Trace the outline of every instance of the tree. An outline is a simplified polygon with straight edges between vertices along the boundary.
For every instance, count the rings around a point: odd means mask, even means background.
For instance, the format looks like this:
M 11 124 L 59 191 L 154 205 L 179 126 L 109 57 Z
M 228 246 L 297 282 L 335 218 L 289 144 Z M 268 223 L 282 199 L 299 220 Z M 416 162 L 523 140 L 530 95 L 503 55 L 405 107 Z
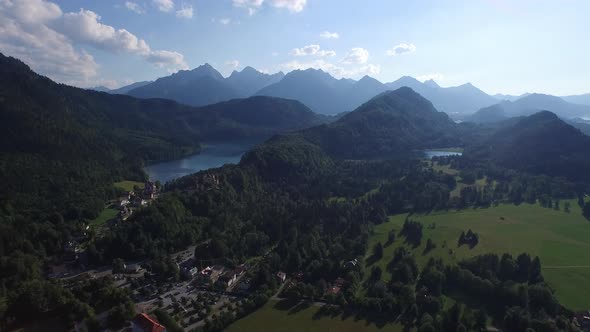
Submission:
M 564 212 L 569 213 L 570 213 L 570 207 L 571 205 L 569 201 L 566 201 L 564 204 Z
M 122 273 L 125 271 L 125 263 L 123 259 L 119 258 L 115 258 L 113 261 L 112 266 L 112 270 L 113 274 Z
M 583 211 L 583 215 L 586 219 L 590 220 L 590 202 L 588 202 L 584 204 Z
M 395 240 L 395 230 L 390 230 L 388 234 L 388 239 L 387 244 L 392 244 Z
M 424 253 L 427 253 L 436 248 L 436 244 L 429 238 L 428 238 L 425 249 L 424 248 Z
M 373 252 L 372 252 L 374 259 L 378 260 L 382 258 L 383 256 L 383 246 L 380 241 L 373 247 Z
M 540 260 L 538 256 L 536 256 L 532 261 L 529 274 L 529 283 L 533 284 L 541 282 L 544 280 L 541 273 L 541 264 Z

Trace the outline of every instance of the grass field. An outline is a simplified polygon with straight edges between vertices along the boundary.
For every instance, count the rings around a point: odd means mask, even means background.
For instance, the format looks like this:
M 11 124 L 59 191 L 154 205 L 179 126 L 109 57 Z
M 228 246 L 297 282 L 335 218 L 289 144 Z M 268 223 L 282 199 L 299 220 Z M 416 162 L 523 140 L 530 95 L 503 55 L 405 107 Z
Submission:
M 132 191 L 134 188 L 134 186 L 138 186 L 138 187 L 143 189 L 144 188 L 144 184 L 143 182 L 131 181 L 120 181 L 120 182 L 113 183 L 115 187 L 120 188 L 126 191 Z
M 330 332 L 334 331 L 351 332 L 400 332 L 404 329 L 399 325 L 387 324 L 383 326 L 378 326 L 373 323 L 369 323 L 364 320 L 357 320 L 353 317 L 349 317 L 345 319 L 338 317 L 317 317 L 316 314 L 320 308 L 316 306 L 296 306 L 287 304 L 283 301 L 270 300 L 264 307 L 229 326 L 225 331 L 232 332 L 246 332 L 257 331 L 280 332 Z
M 424 264 L 431 257 L 440 257 L 449 262 L 456 262 L 464 258 L 485 253 L 510 253 L 514 255 L 524 252 L 540 257 L 545 278 L 555 291 L 560 302 L 571 309 L 590 309 L 590 222 L 581 216 L 581 211 L 575 200 L 571 200 L 571 213 L 544 208 L 538 205 L 523 204 L 519 206 L 505 204 L 485 209 L 469 209 L 461 211 L 438 212 L 426 215 L 415 215 L 411 218 L 424 224 L 424 233 L 422 244 L 413 251 L 419 265 Z M 378 242 L 386 244 L 389 229 L 401 230 L 406 215 L 391 216 L 389 222 L 376 226 L 370 240 L 370 248 Z M 473 250 L 464 245 L 458 249 L 457 244 L 460 233 L 469 229 L 478 233 L 480 238 L 479 244 Z M 404 238 L 398 236 L 393 244 L 385 248 L 383 258 L 376 263 L 385 270 L 385 266 L 391 260 L 395 248 L 403 244 Z M 422 254 L 428 237 L 433 240 L 438 247 L 427 254 Z M 428 228 L 433 222 L 436 228 Z M 564 200 L 560 204 L 563 209 Z
M 118 210 L 111 208 L 105 208 L 96 219 L 95 219 L 90 222 L 90 226 L 93 227 L 99 227 L 105 224 L 107 221 L 112 219 L 116 217 L 118 213 Z

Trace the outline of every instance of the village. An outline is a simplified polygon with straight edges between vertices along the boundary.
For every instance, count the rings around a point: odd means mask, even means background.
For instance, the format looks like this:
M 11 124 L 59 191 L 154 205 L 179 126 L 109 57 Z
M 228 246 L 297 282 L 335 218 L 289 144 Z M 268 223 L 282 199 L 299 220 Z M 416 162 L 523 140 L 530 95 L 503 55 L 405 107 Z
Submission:
M 111 266 L 89 269 L 87 261 L 87 237 L 86 232 L 66 244 L 62 264 L 50 266 L 47 271 L 47 278 L 60 280 L 66 287 L 74 287 L 81 281 L 89 279 L 112 278 L 115 286 L 122 289 L 128 289 L 132 292 L 136 315 L 127 325 L 134 331 L 164 331 L 164 327 L 153 314 L 155 310 L 166 313 L 188 332 L 204 326 L 222 315 L 239 310 L 249 296 L 256 291 L 253 280 L 256 276 L 258 264 L 268 257 L 273 248 L 257 259 L 232 266 L 220 258 L 217 262 L 200 260 L 195 257 L 195 250 L 208 245 L 207 241 L 173 254 L 168 257 L 174 264 L 177 277 L 166 276 L 164 279 L 151 269 L 151 261 L 126 261 L 117 258 Z M 288 276 L 284 271 L 274 271 L 273 275 L 277 289 L 273 296 L 275 300 L 288 299 L 300 301 L 311 301 L 321 306 L 327 303 L 337 304 L 341 301 L 343 292 L 349 284 L 341 276 L 326 285 L 320 294 L 305 283 L 303 271 Z M 148 181 L 143 184 L 143 188 L 135 184 L 134 190 L 125 191 L 118 199 L 107 203 L 108 207 L 117 210 L 116 216 L 104 223 L 102 232 L 106 232 L 110 228 L 129 221 L 132 215 L 157 199 L 161 188 L 158 183 Z M 219 187 L 219 179 L 207 174 L 194 183 L 194 190 L 205 191 Z M 357 269 L 357 259 L 343 263 L 345 269 Z M 106 322 L 109 312 L 98 314 L 99 318 Z M 90 227 L 86 226 L 86 231 L 91 231 Z

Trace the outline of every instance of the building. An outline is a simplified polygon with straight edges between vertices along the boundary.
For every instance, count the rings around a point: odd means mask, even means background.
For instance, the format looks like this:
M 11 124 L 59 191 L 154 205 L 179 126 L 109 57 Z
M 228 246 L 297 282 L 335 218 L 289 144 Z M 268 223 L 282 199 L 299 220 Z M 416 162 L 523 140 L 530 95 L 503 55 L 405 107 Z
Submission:
M 354 260 L 348 261 L 344 264 L 344 267 L 346 268 L 353 269 L 351 268 L 356 268 L 358 264 L 358 262 L 356 258 Z
M 140 272 L 141 270 L 141 266 L 138 264 L 128 264 L 130 265 L 125 265 L 125 273 L 130 274 L 136 274 Z
M 132 321 L 132 332 L 166 332 L 166 328 L 148 315 L 144 313 L 140 313 Z
M 224 289 L 228 287 L 230 287 L 235 283 L 237 279 L 237 275 L 231 271 L 226 272 L 221 275 L 220 275 L 216 283 L 216 287 L 220 289 Z
M 120 219 L 124 221 L 128 219 L 132 214 L 132 210 L 127 206 L 124 206 L 119 213 L 119 215 Z
M 191 279 L 198 275 L 198 271 L 197 267 L 182 267 L 181 272 L 183 277 L 187 279 Z
M 285 282 L 286 278 L 286 273 L 279 271 L 276 275 L 277 278 L 280 283 L 281 283 Z

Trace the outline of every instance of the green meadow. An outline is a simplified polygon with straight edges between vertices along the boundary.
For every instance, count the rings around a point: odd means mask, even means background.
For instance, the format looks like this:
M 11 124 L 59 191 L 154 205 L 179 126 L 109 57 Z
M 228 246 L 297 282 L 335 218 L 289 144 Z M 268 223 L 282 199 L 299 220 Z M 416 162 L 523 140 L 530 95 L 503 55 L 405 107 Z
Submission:
M 467 209 L 459 211 L 438 212 L 424 215 L 412 215 L 411 219 L 419 221 L 423 224 L 424 235 L 420 247 L 411 249 L 419 265 L 425 264 L 430 257 L 438 257 L 448 262 L 456 262 L 469 257 L 486 253 L 510 253 L 514 255 L 526 252 L 533 256 L 539 256 L 541 260 L 545 279 L 554 290 L 559 301 L 570 309 L 590 309 L 590 222 L 581 216 L 581 210 L 575 200 L 570 200 L 570 213 L 562 211 L 565 201 L 561 201 L 561 211 L 545 208 L 538 205 L 523 204 L 518 206 L 508 204 L 482 209 Z M 391 216 L 388 222 L 375 227 L 370 240 L 370 249 L 378 242 L 386 244 L 389 231 L 393 229 L 397 234 L 401 229 L 407 214 Z M 458 247 L 457 244 L 460 233 L 469 229 L 479 234 L 479 243 L 473 250 L 465 246 Z M 403 237 L 397 235 L 394 243 L 384 248 L 383 258 L 375 263 L 384 270 L 391 258 L 396 247 L 405 246 Z M 437 247 L 428 253 L 423 253 L 428 238 L 432 239 Z
M 365 320 L 359 320 L 353 317 L 342 318 L 341 316 L 333 317 L 321 316 L 317 315 L 320 307 L 312 305 L 290 304 L 285 301 L 270 300 L 264 307 L 229 326 L 225 331 L 232 332 L 244 332 L 257 331 L 280 332 L 388 332 L 399 332 L 403 331 L 402 325 L 386 324 L 380 327 L 374 323 L 370 323 Z
M 90 226 L 93 227 L 99 227 L 103 226 L 106 222 L 116 217 L 119 211 L 113 208 L 105 208 L 99 215 L 98 217 L 90 222 Z
M 139 188 L 143 189 L 145 184 L 142 182 L 133 181 L 129 181 L 125 180 L 127 181 L 122 181 L 114 183 L 114 186 L 121 189 L 125 191 L 132 191 L 134 190 L 134 186 L 138 186 Z

